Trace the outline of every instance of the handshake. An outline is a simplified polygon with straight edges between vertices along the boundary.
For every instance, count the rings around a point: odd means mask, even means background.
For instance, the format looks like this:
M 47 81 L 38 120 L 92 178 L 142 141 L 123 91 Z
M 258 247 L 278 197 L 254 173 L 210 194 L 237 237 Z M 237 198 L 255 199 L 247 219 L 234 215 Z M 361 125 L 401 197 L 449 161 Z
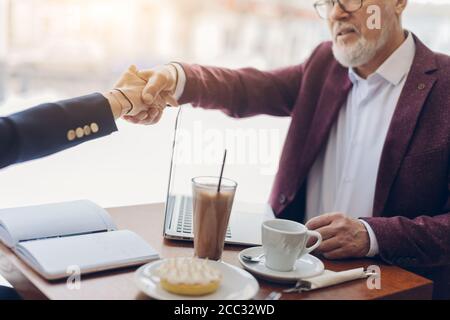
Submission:
M 123 73 L 113 89 L 103 94 L 108 100 L 115 118 L 121 118 L 132 123 L 148 125 L 156 123 L 159 121 L 166 106 L 178 106 L 177 100 L 174 96 L 177 84 L 178 76 L 177 68 L 171 64 L 166 65 L 146 70 L 139 70 L 133 65 L 129 67 L 127 71 Z

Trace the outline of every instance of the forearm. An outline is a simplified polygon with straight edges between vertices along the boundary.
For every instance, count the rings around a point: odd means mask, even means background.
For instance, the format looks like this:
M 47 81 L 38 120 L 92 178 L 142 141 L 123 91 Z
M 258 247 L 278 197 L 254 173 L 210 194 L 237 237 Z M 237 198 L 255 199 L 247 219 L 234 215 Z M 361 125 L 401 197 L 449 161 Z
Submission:
M 106 93 L 102 93 L 102 94 L 108 101 L 112 113 L 115 120 L 116 120 L 122 116 L 122 108 L 121 104 L 115 95 L 111 92 L 104 92 Z
M 423 216 L 413 219 L 409 219 L 405 217 L 391 217 L 387 218 L 381 217 L 363 218 L 370 226 L 375 233 L 379 249 L 379 256 L 388 263 L 399 265 L 405 267 L 427 267 L 447 265 L 450 264 L 450 213 L 432 217 L 428 216 Z
M 87 141 L 107 135 L 117 130 L 114 120 L 113 110 L 107 99 L 99 93 L 54 103 L 43 104 L 19 113 L 14 114 L 1 120 L 0 125 L 5 134 L 1 139 L 0 148 L 0 168 L 11 164 L 39 158 L 74 146 Z
M 233 117 L 244 117 L 262 114 L 267 114 L 277 116 L 290 116 L 299 90 L 302 74 L 302 65 L 266 72 L 261 71 L 251 68 L 232 70 L 224 68 L 208 67 L 197 65 L 179 64 L 183 69 L 186 81 L 183 92 L 179 100 L 180 104 L 189 103 L 199 107 L 221 110 Z
M 6 118 L 0 118 L 0 168 L 5 167 L 15 162 L 18 156 L 18 145 L 14 143 L 17 133 L 10 119 Z

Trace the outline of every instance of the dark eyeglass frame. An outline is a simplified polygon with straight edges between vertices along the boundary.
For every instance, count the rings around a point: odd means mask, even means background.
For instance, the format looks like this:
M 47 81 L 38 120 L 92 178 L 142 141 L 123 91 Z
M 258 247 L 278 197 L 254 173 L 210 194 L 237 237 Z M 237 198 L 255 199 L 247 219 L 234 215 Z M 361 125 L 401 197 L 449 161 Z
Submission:
M 358 8 L 353 10 L 349 10 L 342 4 L 341 0 L 322 0 L 314 3 L 314 7 L 316 11 L 316 12 L 321 19 L 325 19 L 328 17 L 323 17 L 320 12 L 319 6 L 326 6 L 330 4 L 332 8 L 334 7 L 337 2 L 339 6 L 344 12 L 351 14 L 359 10 L 363 7 L 364 0 L 359 0 L 360 4 Z

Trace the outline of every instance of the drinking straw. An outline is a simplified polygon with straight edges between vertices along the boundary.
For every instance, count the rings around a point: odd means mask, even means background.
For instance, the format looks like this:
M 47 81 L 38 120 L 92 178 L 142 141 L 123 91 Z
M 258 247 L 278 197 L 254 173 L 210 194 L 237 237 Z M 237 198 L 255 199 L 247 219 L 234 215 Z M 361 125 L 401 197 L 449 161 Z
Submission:
M 225 149 L 224 152 L 223 160 L 220 174 L 218 186 L 217 192 L 220 193 L 221 182 L 223 174 L 225 162 L 226 161 L 227 149 Z

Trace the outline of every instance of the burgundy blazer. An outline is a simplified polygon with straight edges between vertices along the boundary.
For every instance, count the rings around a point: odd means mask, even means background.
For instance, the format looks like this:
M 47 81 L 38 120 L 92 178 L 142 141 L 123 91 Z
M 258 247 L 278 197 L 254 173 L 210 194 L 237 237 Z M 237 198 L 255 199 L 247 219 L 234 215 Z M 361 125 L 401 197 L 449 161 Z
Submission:
M 434 280 L 435 297 L 450 297 L 450 160 L 449 156 L 450 136 L 450 56 L 434 53 L 415 37 L 416 53 L 413 64 L 395 110 L 383 149 L 377 180 L 373 211 L 373 217 L 365 219 L 373 229 L 379 244 L 379 255 L 385 262 L 401 266 L 426 276 Z M 341 66 L 333 57 L 330 41 L 318 46 L 307 61 L 303 64 L 266 72 L 250 68 L 235 70 L 221 68 L 182 64 L 187 80 L 180 102 L 208 108 L 220 109 L 232 117 L 246 117 L 261 114 L 280 116 L 290 116 L 292 119 L 281 157 L 279 167 L 270 198 L 270 203 L 278 217 L 304 222 L 305 212 L 305 192 L 308 173 L 321 149 L 325 146 L 331 130 L 352 86 L 348 76 L 348 69 Z

